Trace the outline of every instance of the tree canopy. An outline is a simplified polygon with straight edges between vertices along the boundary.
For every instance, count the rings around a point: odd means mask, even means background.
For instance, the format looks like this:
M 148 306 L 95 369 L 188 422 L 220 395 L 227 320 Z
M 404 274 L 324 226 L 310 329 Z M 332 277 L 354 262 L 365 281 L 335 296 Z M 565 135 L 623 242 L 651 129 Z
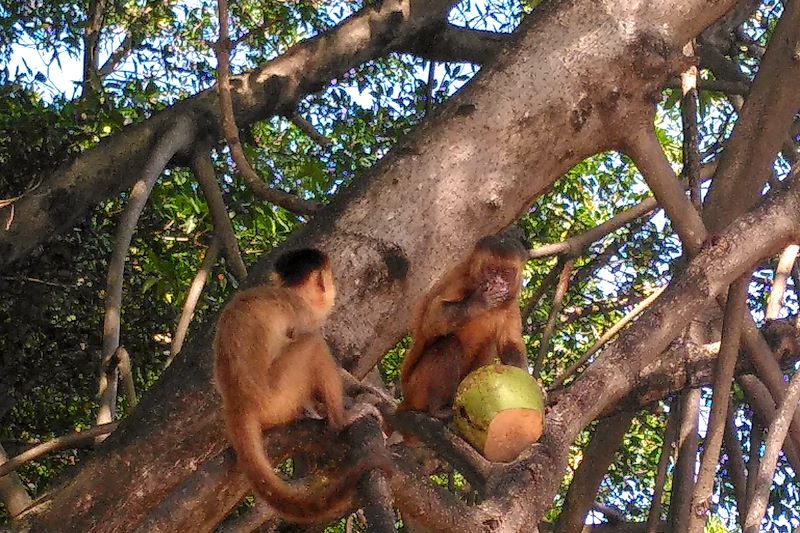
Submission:
M 418 435 L 423 447 L 387 439 L 370 418 L 335 437 L 313 419 L 265 433 L 265 448 L 289 468 L 335 475 L 355 455 L 386 448 L 396 471 L 368 476 L 354 495 L 352 511 L 329 531 L 580 531 L 583 526 L 595 531 L 794 531 L 800 527 L 800 429 L 798 361 L 800 170 L 800 5 L 797 1 L 465 0 L 310 1 L 110 0 L 31 2 L 0 0 L 0 291 L 0 527 L 15 531 L 293 531 L 265 503 L 253 499 L 222 432 L 220 400 L 211 380 L 211 341 L 218 311 L 235 290 L 265 282 L 281 249 L 316 246 L 330 254 L 339 298 L 324 335 L 346 371 L 396 398 L 413 306 L 482 237 L 516 225 L 531 248 L 519 301 L 530 369 L 548 391 L 544 435 L 513 463 L 488 463 L 440 421 L 382 404 L 386 434 L 398 429 Z

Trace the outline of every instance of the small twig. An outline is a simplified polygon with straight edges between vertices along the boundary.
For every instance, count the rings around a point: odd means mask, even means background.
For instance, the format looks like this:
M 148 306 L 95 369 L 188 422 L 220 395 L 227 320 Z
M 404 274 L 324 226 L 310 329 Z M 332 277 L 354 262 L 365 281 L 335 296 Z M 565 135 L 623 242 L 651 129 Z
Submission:
M 781 254 L 778 264 L 776 268 L 772 287 L 769 296 L 765 316 L 766 319 L 773 319 L 777 318 L 783 303 L 783 297 L 786 287 L 787 279 L 791 272 L 798 254 L 800 251 L 800 246 L 793 244 L 786 247 Z
M 767 506 L 769 494 L 780 450 L 788 431 L 792 415 L 797 409 L 797 405 L 800 398 L 800 372 L 797 372 L 791 380 L 775 417 L 769 425 L 764 453 L 760 465 L 753 497 L 750 503 L 745 521 L 744 533 L 758 533 Z
M 573 375 L 598 351 L 620 331 L 640 314 L 664 291 L 666 287 L 662 287 L 637 304 L 632 310 L 615 324 L 606 332 L 576 361 L 565 370 L 562 374 L 557 377 L 549 388 L 550 392 L 562 386 L 565 381 Z
M 314 126 L 297 112 L 295 111 L 291 116 L 291 122 L 307 135 L 315 142 L 319 145 L 324 147 L 329 146 L 334 143 L 329 138 L 318 132 Z
M 52 287 L 68 289 L 72 289 L 78 286 L 74 284 L 69 284 L 49 281 L 31 277 L 25 276 L 21 276 L 17 277 L 13 276 L 2 276 L 2 280 L 10 281 L 21 282 L 19 281 L 41 284 Z
M 120 422 L 113 422 L 111 423 L 95 426 L 89 429 L 58 437 L 33 447 L 21 453 L 4 463 L 0 464 L 0 478 L 17 469 L 21 466 L 48 453 L 65 449 L 82 447 L 93 444 L 96 437 L 108 434 L 114 431 Z
M 170 354 L 164 366 L 168 367 L 181 350 L 184 341 L 195 310 L 206 281 L 211 272 L 213 266 L 216 262 L 219 249 L 219 243 L 217 238 L 215 237 L 206 252 L 200 267 L 197 272 L 191 284 L 177 325 L 175 331 L 170 349 Z
M 309 215 L 318 210 L 318 204 L 277 189 L 270 188 L 256 173 L 248 161 L 242 147 L 237 126 L 235 121 L 231 96 L 230 79 L 230 65 L 229 56 L 232 48 L 232 44 L 229 38 L 227 0 L 218 0 L 219 24 L 219 40 L 211 46 L 217 58 L 217 72 L 218 82 L 217 87 L 222 117 L 222 129 L 237 169 L 245 182 L 259 198 L 272 203 L 299 215 Z
M 747 289 L 750 278 L 749 273 L 739 278 L 729 287 L 726 308 L 724 314 L 722 336 L 715 374 L 711 407 L 700 468 L 692 497 L 691 512 L 689 519 L 689 531 L 699 533 L 703 531 L 709 509 L 716 470 L 719 462 L 719 454 L 722 443 L 736 361 L 739 354 L 742 318 L 747 309 Z
M 540 376 L 546 354 L 549 348 L 550 339 L 554 331 L 556 322 L 569 286 L 569 281 L 574 264 L 574 260 L 567 260 L 562 267 L 554 296 L 550 314 L 541 339 L 539 349 L 533 370 L 533 376 L 537 378 Z

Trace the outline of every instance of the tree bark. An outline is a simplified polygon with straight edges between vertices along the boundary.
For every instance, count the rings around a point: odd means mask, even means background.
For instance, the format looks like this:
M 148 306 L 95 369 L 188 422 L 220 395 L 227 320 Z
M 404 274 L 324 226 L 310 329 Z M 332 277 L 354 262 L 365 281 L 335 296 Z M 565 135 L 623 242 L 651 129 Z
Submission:
M 286 246 L 315 245 L 329 252 L 341 296 L 326 332 L 335 353 L 358 376 L 364 376 L 405 331 L 410 307 L 474 241 L 511 223 L 563 173 L 586 156 L 619 144 L 613 132 L 623 130 L 630 114 L 652 113 L 652 98 L 671 73 L 681 70 L 680 50 L 685 43 L 730 8 L 735 1 L 599 2 L 571 0 L 543 5 L 539 13 L 523 21 L 515 46 L 502 54 L 377 165 L 341 193 L 304 228 L 291 237 Z M 210 384 L 210 322 L 193 338 L 132 414 L 67 484 L 51 496 L 51 505 L 30 520 L 35 531 L 68 524 L 75 531 L 135 530 L 167 497 L 180 501 L 182 482 L 225 447 L 218 411 L 219 401 Z M 577 380 L 588 393 L 582 402 L 573 397 L 558 409 L 570 423 L 562 438 L 569 440 L 630 386 L 616 371 L 602 390 L 596 376 L 609 372 L 607 362 Z M 81 186 L 97 181 L 106 196 L 131 177 L 121 174 L 130 160 L 122 146 L 142 157 L 162 117 L 135 128 L 137 144 L 117 137 L 104 142 L 117 166 L 103 166 L 115 178 L 100 183 L 94 168 Z M 563 469 L 563 447 L 545 449 L 535 482 L 525 484 L 538 490 L 537 496 L 526 499 L 519 528 L 536 520 L 550 503 Z M 212 501 L 220 514 L 235 504 L 236 477 L 221 476 L 175 506 L 174 524 L 190 518 L 191 509 L 207 509 Z M 23 232 L 34 245 L 41 241 L 42 225 L 56 230 L 51 221 L 39 221 L 28 229 L 0 235 L 0 268 L 29 249 L 23 242 Z M 248 77 L 253 95 L 272 86 L 278 67 L 288 68 L 300 59 L 296 55 L 277 59 L 271 68 Z M 240 91 L 237 118 L 242 125 L 264 114 L 264 100 L 247 101 Z M 24 209 L 33 216 L 38 205 L 46 205 L 63 186 L 48 186 Z M 252 268 L 248 284 L 263 280 L 272 263 L 269 255 Z M 700 287 L 680 287 L 699 300 L 720 286 L 702 279 Z M 174 107 L 172 113 L 202 110 L 207 94 Z M 756 254 L 782 234 L 780 224 L 771 224 L 771 239 L 745 249 Z M 302 51 L 307 66 L 319 51 L 320 41 Z M 619 361 L 614 348 L 606 359 L 630 370 L 639 364 Z M 647 354 L 652 361 L 671 339 L 659 335 L 660 348 Z M 492 518 L 510 507 L 489 502 Z M 82 213 L 91 204 L 85 198 L 71 208 Z M 294 101 L 303 91 L 298 90 L 287 100 L 270 101 L 270 105 Z M 585 401 L 603 397 L 604 401 L 590 408 Z M 394 479 L 390 482 L 396 494 L 404 489 Z M 456 513 L 449 516 L 464 522 L 469 516 Z M 357 55 L 361 60 L 376 50 L 372 48 Z M 323 74 L 338 71 L 329 64 Z M 675 302 L 674 291 L 663 298 Z M 513 520 L 503 526 L 514 529 Z

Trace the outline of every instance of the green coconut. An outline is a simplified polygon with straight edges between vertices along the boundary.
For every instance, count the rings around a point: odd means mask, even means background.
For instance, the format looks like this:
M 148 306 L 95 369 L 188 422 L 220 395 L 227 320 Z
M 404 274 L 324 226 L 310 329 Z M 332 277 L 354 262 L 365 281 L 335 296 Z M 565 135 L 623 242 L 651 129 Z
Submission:
M 494 462 L 512 462 L 521 451 L 537 441 L 542 434 L 544 418 L 544 395 L 538 382 L 523 369 L 501 364 L 492 364 L 476 369 L 459 384 L 453 405 L 455 429 L 487 459 Z

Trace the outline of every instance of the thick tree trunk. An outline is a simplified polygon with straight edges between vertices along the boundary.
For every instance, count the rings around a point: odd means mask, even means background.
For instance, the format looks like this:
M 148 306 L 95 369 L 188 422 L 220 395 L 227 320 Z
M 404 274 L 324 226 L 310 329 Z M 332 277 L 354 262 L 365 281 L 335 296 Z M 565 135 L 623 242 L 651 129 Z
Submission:
M 524 22 L 517 45 L 501 55 L 436 115 L 386 156 L 376 167 L 344 191 L 303 230 L 293 236 L 288 245 L 313 244 L 330 252 L 341 297 L 326 333 L 337 355 L 356 374 L 362 377 L 405 330 L 411 304 L 478 238 L 510 224 L 565 171 L 591 153 L 615 147 L 628 116 L 649 114 L 661 83 L 681 68 L 676 61 L 683 44 L 732 6 L 734 0 L 653 2 L 566 0 L 544 6 L 539 14 Z M 33 530 L 70 529 L 76 531 L 128 531 L 147 521 L 167 497 L 174 505 L 174 523 L 186 524 L 192 513 L 216 506 L 214 513 L 225 512 L 245 490 L 237 474 L 219 475 L 211 482 L 187 486 L 184 480 L 224 448 L 216 396 L 210 382 L 210 323 L 200 336 L 193 338 L 134 412 L 71 481 L 53 494 L 50 506 L 31 518 Z M 267 256 L 251 271 L 250 283 L 263 278 L 272 258 Z M 536 513 L 542 513 L 541 502 L 553 499 L 550 493 L 538 495 Z M 584 425 L 591 420 L 578 415 L 572 420 Z M 580 427 L 564 433 L 573 436 Z

